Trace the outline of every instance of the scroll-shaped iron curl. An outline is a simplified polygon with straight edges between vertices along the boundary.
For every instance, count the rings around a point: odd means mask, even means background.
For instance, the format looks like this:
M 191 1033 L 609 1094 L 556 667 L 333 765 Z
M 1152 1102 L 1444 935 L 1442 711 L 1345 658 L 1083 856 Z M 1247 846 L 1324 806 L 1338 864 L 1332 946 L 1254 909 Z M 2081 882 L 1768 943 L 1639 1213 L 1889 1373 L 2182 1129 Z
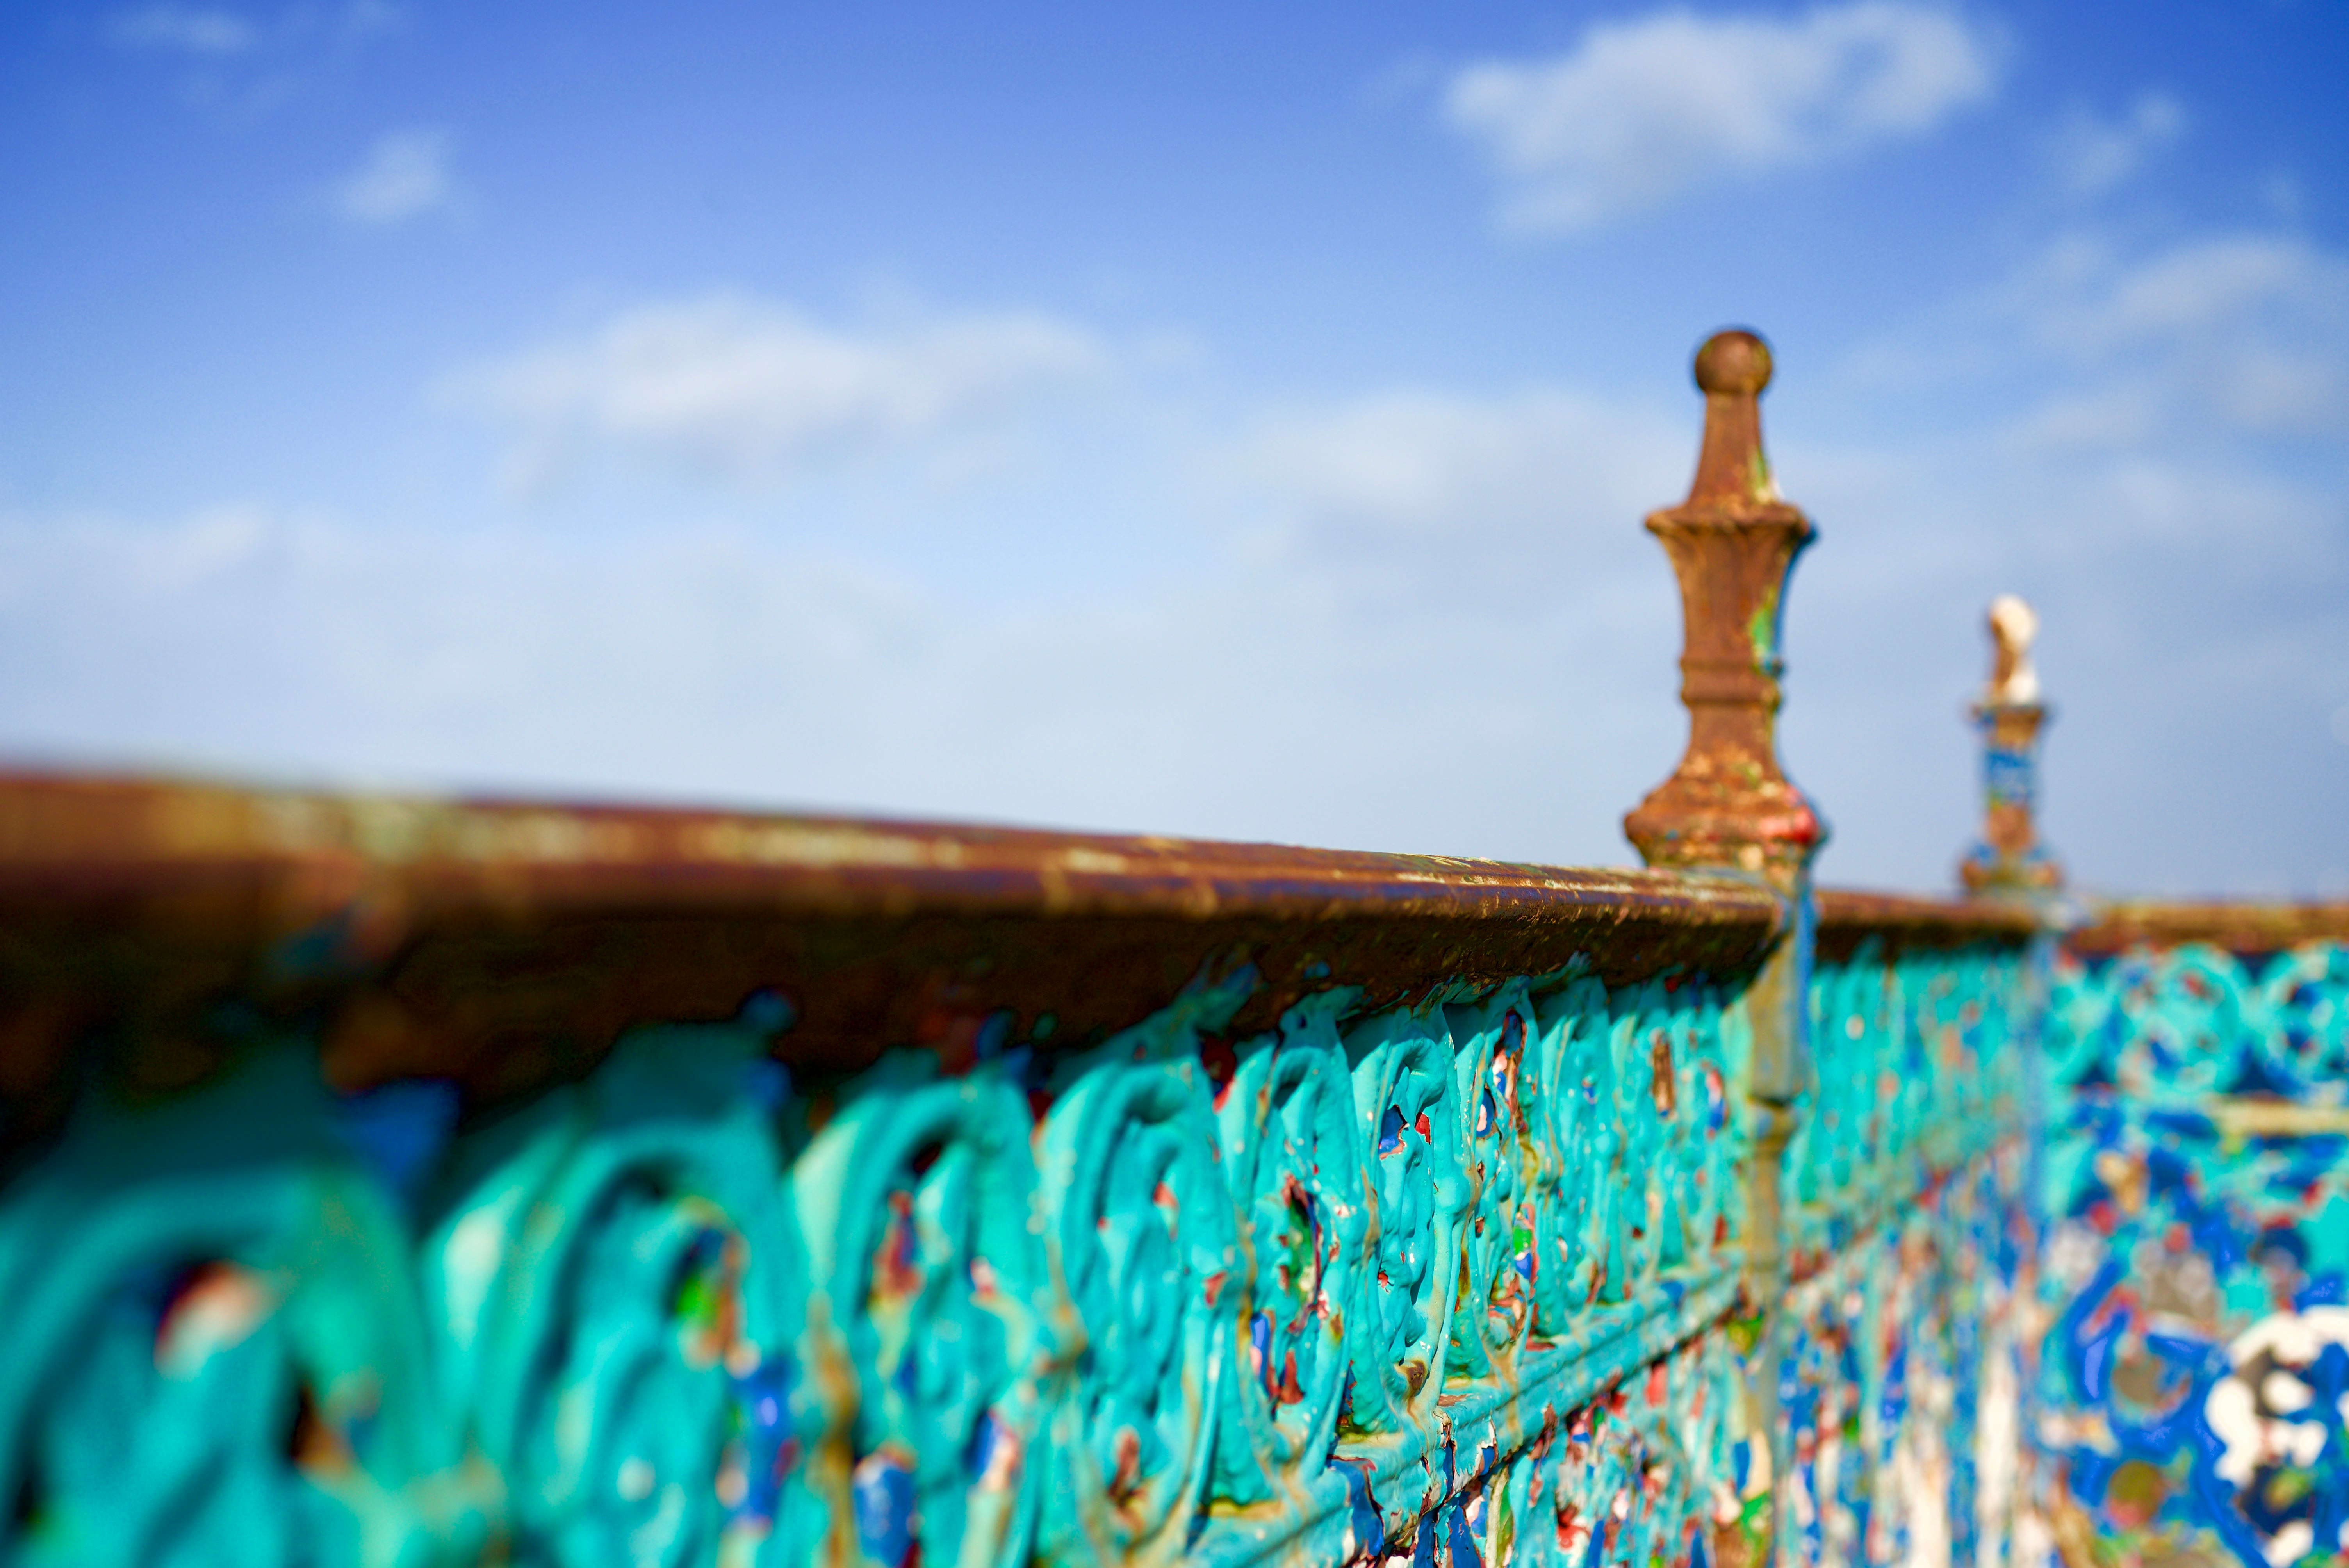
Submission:
M 2312 944 L 2277 955 L 2260 977 L 2259 1010 L 2274 1055 L 2318 1098 L 2337 1098 L 2349 1073 L 2349 944 Z
M 1610 1011 L 1607 989 L 1596 977 L 1583 977 L 1546 1000 L 1537 1034 L 1538 1066 L 1531 1076 L 1541 1160 L 1535 1181 L 1541 1193 L 1531 1211 L 1538 1262 L 1534 1273 L 1537 1331 L 1549 1337 L 1567 1334 L 1593 1301 L 1602 1281 L 1608 1251 L 1603 1229 L 1612 1192 L 1605 1181 L 1606 1130 L 1611 1123 Z
M 1890 1026 L 1889 970 L 1874 938 L 1868 938 L 1850 964 L 1820 966 L 1814 971 L 1808 998 L 1813 1060 L 1808 1113 L 1800 1117 L 1789 1140 L 1787 1157 L 1792 1194 L 1799 1204 L 1818 1204 L 1850 1188 L 1857 1176 L 1868 1171 L 1879 1140 L 1882 1119 L 1876 1103 L 1889 1063 L 1884 1060 Z
M 2234 1088 L 2233 1079 L 2248 1067 L 2256 1073 L 2263 1044 L 2252 1021 L 2245 1016 L 2245 986 L 2240 965 L 2230 954 L 2209 945 L 2187 944 L 2149 963 L 2122 965 L 2117 1003 L 2125 1020 L 2126 1044 L 2118 1062 L 2120 1088 L 2129 1097 L 2155 1100 L 2197 1098 Z
M 1113 1040 L 1055 1101 L 1038 1139 L 1050 1215 L 1047 1234 L 1059 1274 L 1085 1331 L 1057 1451 L 1069 1467 L 1071 1485 L 1057 1490 L 1050 1511 L 1056 1525 L 1071 1526 L 1104 1563 L 1170 1560 L 1183 1553 L 1207 1480 L 1239 1287 L 1236 1224 L 1217 1150 L 1204 1068 L 1196 1059 L 1137 1062 Z
M 1735 1519 L 1726 1435 L 1732 1375 L 1721 1337 L 1709 1335 L 1651 1364 L 1578 1408 L 1562 1414 L 1528 1451 L 1488 1482 L 1482 1554 L 1485 1562 L 1507 1561 L 1517 1568 L 1582 1568 L 1590 1563 L 1628 1564 L 1730 1561 L 1716 1537 L 1723 1518 Z
M 826 1402 L 827 1429 L 808 1468 L 832 1510 L 825 1552 L 830 1558 L 897 1568 L 916 1560 L 973 1567 L 1025 1561 L 1034 1536 L 1043 1402 L 1059 1382 L 1078 1332 L 1048 1286 L 1028 1108 L 1019 1089 L 987 1066 L 964 1078 L 938 1080 L 927 1057 L 889 1057 L 854 1084 L 792 1168 L 788 1189 L 809 1253 L 808 1359 Z
M 530 1556 L 555 1564 L 741 1563 L 771 1543 L 777 1561 L 804 1556 L 812 1511 L 791 1476 L 817 1413 L 795 1370 L 792 1342 L 804 1267 L 781 1201 L 781 1169 L 770 1120 L 782 1078 L 762 1047 L 786 1019 L 781 1003 L 759 997 L 732 1026 L 651 1029 L 625 1037 L 591 1079 L 460 1145 L 455 1163 L 462 1191 L 427 1245 L 426 1271 L 457 1390 L 471 1397 L 481 1445 L 513 1484 L 517 1524 Z
M 1662 1164 L 1666 1187 L 1661 1264 L 1671 1269 L 1707 1259 L 1731 1238 L 1738 1203 L 1737 1164 L 1739 1155 L 1719 1022 L 1722 1015 L 1719 996 L 1705 981 L 1688 980 L 1666 993 L 1667 1002 L 1649 1026 L 1663 1035 L 1661 1049 L 1653 1034 L 1650 1037 L 1651 1069 L 1657 1077 L 1651 1094 L 1660 1106 L 1670 1158 Z
M 1226 1437 L 1218 1445 L 1216 1489 L 1240 1503 L 1293 1495 L 1327 1463 L 1349 1387 L 1349 1317 L 1361 1300 L 1366 1221 L 1350 1083 L 1334 1021 L 1351 993 L 1330 992 L 1299 1004 L 1284 1016 L 1279 1032 L 1250 1043 L 1218 1099 L 1216 1114 L 1227 1181 L 1242 1222 L 1247 1264 L 1236 1310 L 1234 1375 L 1227 1382 Z
M 1460 1232 L 1462 1291 L 1452 1332 L 1461 1370 L 1476 1377 L 1504 1377 L 1514 1370 L 1520 1348 L 1532 1327 L 1540 1258 L 1536 1240 L 1536 1206 L 1543 1196 L 1535 1181 L 1542 1161 L 1535 1122 L 1536 1089 L 1532 1078 L 1541 1060 L 1541 1022 L 1525 982 L 1516 979 L 1478 1005 L 1448 1006 L 1444 1011 L 1454 1045 L 1460 1140 L 1471 1196 Z
M 1677 1080 L 1661 985 L 1651 983 L 1618 995 L 1609 1039 L 1615 1094 L 1614 1115 L 1619 1139 L 1610 1164 L 1619 1202 L 1615 1212 L 1607 1299 L 1626 1299 L 1653 1283 L 1665 1260 L 1665 1230 L 1680 1195 L 1671 1190 L 1669 1121 L 1677 1112 Z
M 2058 950 L 2050 965 L 2048 1005 L 2041 1033 L 2042 1070 L 2049 1083 L 2059 1086 L 2112 1085 L 2122 1044 L 2121 1018 L 2108 978 L 2112 965 L 2089 965 L 2074 954 Z
M 1652 1284 L 1661 1271 L 1676 1269 L 1705 1254 L 1726 1235 L 1733 1153 L 1729 1146 L 1726 1086 L 1715 1019 L 1720 1016 L 1700 982 L 1684 979 L 1673 986 L 1653 980 L 1619 994 L 1613 1035 L 1619 1112 L 1625 1140 L 1620 1156 L 1625 1180 L 1624 1288 L 1629 1292 Z
M 1367 1431 L 1393 1431 L 1431 1421 L 1444 1385 L 1460 1274 L 1460 1231 L 1473 1194 L 1460 1150 L 1461 1120 L 1449 1028 L 1440 1011 L 1397 1008 L 1376 1016 L 1348 1032 L 1345 1047 L 1352 1068 L 1358 1147 L 1370 1212 L 1362 1318 L 1350 1342 L 1354 1363 L 1353 1422 Z
M 464 1563 L 476 1560 L 499 1527 L 502 1501 L 495 1476 L 464 1461 L 460 1424 L 439 1400 L 402 1222 L 392 1193 L 336 1136 L 335 1102 L 317 1082 L 308 1049 L 264 1047 L 228 1080 L 159 1107 L 132 1109 L 92 1102 L 51 1159 L 10 1187 L 0 1211 L 0 1300 L 7 1303 L 9 1350 L 0 1360 L 0 1491 L 16 1505 L 0 1522 L 0 1560 L 14 1563 L 139 1564 L 233 1562 L 256 1564 Z

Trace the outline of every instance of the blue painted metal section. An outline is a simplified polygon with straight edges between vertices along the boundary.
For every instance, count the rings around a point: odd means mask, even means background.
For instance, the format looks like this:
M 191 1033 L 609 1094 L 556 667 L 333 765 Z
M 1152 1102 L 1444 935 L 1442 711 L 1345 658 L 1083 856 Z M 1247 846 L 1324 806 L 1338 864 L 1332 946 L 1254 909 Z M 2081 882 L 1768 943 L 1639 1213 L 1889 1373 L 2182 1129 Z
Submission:
M 2349 1548 L 2349 946 L 2322 943 L 2249 959 L 2200 944 L 2056 966 L 2047 1035 L 2048 1128 L 2041 1191 L 2048 1229 L 2035 1292 L 2042 1342 L 2035 1369 L 2038 1511 L 2056 1547 L 2128 1560 L 2266 1564 L 2338 1562 Z

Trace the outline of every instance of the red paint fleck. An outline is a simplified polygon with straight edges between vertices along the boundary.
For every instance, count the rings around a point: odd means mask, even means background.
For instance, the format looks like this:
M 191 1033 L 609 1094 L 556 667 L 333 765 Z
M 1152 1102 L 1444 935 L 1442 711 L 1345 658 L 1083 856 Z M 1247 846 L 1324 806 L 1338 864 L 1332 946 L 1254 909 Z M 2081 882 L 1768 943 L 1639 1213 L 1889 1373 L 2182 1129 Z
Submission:
M 1282 1366 L 1280 1384 L 1275 1392 L 1276 1403 L 1282 1405 L 1300 1403 L 1304 1397 L 1298 1376 L 1296 1351 L 1292 1346 L 1286 1354 Z

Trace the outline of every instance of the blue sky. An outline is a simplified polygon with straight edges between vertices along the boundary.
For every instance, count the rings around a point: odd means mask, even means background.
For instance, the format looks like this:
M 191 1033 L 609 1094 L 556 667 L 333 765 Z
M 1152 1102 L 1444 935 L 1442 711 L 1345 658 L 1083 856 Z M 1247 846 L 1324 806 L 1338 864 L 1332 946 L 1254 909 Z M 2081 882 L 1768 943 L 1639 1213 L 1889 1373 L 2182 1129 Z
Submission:
M 1837 828 L 1820 872 L 1839 882 L 1941 887 L 1975 815 L 1972 742 L 1959 710 L 1984 671 L 1983 605 L 2013 590 L 2042 610 L 2048 836 L 2084 886 L 2108 891 L 2349 893 L 2349 14 L 2337 5 L 1949 6 L 1898 0 L 1767 8 L 1364 4 L 1299 6 L 140 4 L 0 9 L 0 753 L 22 761 L 181 769 L 278 780 L 849 810 L 1600 863 L 1628 860 L 1618 820 L 1678 756 L 1677 601 L 1640 515 L 1685 490 L 1699 412 L 1688 356 L 1718 325 L 1758 326 L 1778 351 L 1766 422 L 1783 487 L 1821 526 L 1790 596 L 1785 758 Z

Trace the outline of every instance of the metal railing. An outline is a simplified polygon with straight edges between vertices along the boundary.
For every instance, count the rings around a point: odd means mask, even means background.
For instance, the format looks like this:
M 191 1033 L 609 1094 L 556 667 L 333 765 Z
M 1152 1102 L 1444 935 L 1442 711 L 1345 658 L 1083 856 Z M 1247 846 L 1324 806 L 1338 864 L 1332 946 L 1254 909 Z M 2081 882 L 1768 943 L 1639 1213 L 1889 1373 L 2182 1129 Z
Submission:
M 1448 1563 L 1998 1562 L 2109 1528 L 2146 1489 L 2095 1433 L 2108 1387 L 2038 1346 L 2064 1290 L 2052 1347 L 2119 1320 L 2064 1271 L 2127 1185 L 2113 1164 L 2174 1109 L 2113 1111 L 2082 1040 L 2167 1063 L 2181 1050 L 2086 932 L 2056 955 L 2053 870 L 2029 827 L 2036 687 L 1993 693 L 1991 826 L 1959 900 L 1814 892 L 1821 820 L 1775 762 L 1779 604 L 1808 521 L 1777 497 L 1759 440 L 1767 348 L 1725 333 L 1699 355 L 1707 430 L 1691 497 L 1651 519 L 1684 589 L 1689 753 L 1625 824 L 1652 870 L 1624 872 L 842 820 L 309 796 L 30 774 L 0 780 L 0 1563 Z M 2291 1111 L 2203 1109 L 2210 1138 L 2333 1137 L 2342 1109 L 2307 1087 Z M 2253 986 L 2271 1020 L 2344 973 L 2334 950 Z M 2039 1262 L 2033 1170 L 2060 1220 Z

